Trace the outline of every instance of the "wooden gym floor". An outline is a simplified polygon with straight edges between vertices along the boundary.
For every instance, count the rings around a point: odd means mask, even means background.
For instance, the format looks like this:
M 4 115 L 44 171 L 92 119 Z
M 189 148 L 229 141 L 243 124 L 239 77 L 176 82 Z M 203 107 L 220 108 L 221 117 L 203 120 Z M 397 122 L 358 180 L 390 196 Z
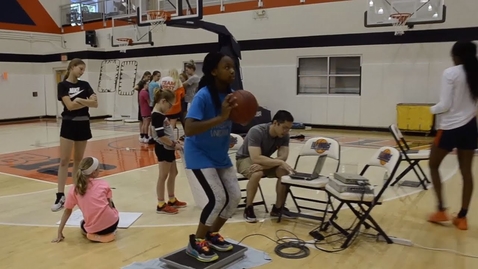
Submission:
M 58 244 L 49 243 L 57 234 L 56 222 L 60 219 L 62 212 L 53 213 L 49 210 L 56 193 L 56 171 L 58 163 L 59 127 L 56 122 L 40 122 L 4 125 L 0 126 L 0 138 L 3 142 L 0 151 L 0 239 L 0 268 L 20 269 L 29 268 L 80 268 L 111 269 L 160 257 L 185 246 L 188 234 L 193 233 L 201 210 L 194 207 L 194 201 L 184 171 L 182 161 L 178 160 L 179 173 L 176 185 L 176 193 L 179 199 L 189 202 L 190 206 L 174 217 L 155 214 L 155 185 L 158 171 L 152 146 L 140 144 L 137 138 L 137 124 L 128 124 L 98 121 L 92 125 L 94 139 L 90 141 L 85 155 L 94 155 L 105 165 L 102 177 L 109 181 L 114 190 L 114 201 L 120 212 L 143 212 L 142 216 L 128 229 L 119 229 L 116 242 L 108 244 L 89 243 L 80 233 L 78 227 L 67 227 L 64 232 L 66 240 Z M 289 267 L 316 268 L 320 267 L 381 269 L 410 268 L 477 268 L 478 260 L 458 254 L 452 251 L 472 255 L 478 255 L 478 232 L 478 216 L 474 207 L 478 203 L 477 193 L 474 197 L 469 215 L 469 231 L 459 231 L 451 226 L 437 226 L 426 222 L 427 215 L 435 208 L 433 189 L 423 192 L 421 188 L 400 187 L 396 186 L 388 189 L 385 195 L 386 202 L 372 211 L 374 217 L 389 235 L 411 240 L 417 245 L 435 249 L 448 249 L 449 251 L 428 250 L 415 246 L 388 245 L 366 236 L 359 236 L 350 248 L 338 253 L 330 254 L 311 248 L 310 257 L 297 260 L 280 258 L 274 254 L 275 243 L 261 236 L 253 236 L 246 239 L 242 243 L 270 254 L 272 261 L 261 268 L 285 268 Z M 293 130 L 292 135 L 302 133 L 308 138 L 315 136 L 326 136 L 336 138 L 342 144 L 342 162 L 349 165 L 356 164 L 360 170 L 377 148 L 386 145 L 394 145 L 390 135 L 385 133 L 319 130 L 303 131 Z M 301 219 L 293 220 L 283 220 L 280 224 L 270 220 L 263 207 L 257 206 L 255 210 L 261 222 L 253 224 L 244 223 L 241 209 L 223 229 L 222 234 L 237 241 L 250 234 L 257 233 L 276 238 L 276 230 L 283 229 L 292 232 L 303 240 L 310 240 L 308 233 L 317 223 Z M 449 155 L 444 161 L 441 171 L 445 185 L 447 204 L 453 212 L 458 210 L 461 197 L 461 180 L 455 155 Z M 275 201 L 275 180 L 265 180 L 261 182 L 269 209 Z M 291 143 L 289 163 L 293 164 L 303 142 L 296 140 Z M 431 140 L 425 137 L 410 137 L 415 148 L 427 148 Z M 380 185 L 383 177 L 383 172 L 373 171 L 369 176 L 373 184 Z M 353 221 L 351 211 L 343 210 L 338 221 L 345 224 Z M 306 160 L 299 170 L 311 169 L 311 162 Z M 294 190 L 296 194 L 321 195 L 313 192 Z M 320 247 L 332 249 L 339 244 L 327 244 Z M 405 180 L 417 180 L 411 172 Z M 326 169 L 332 169 L 334 164 L 326 164 Z M 427 173 L 427 162 L 421 164 Z M 292 202 L 288 201 L 289 208 L 294 209 Z M 473 172 L 478 175 L 476 164 Z M 280 233 L 281 237 L 291 235 Z M 401 170 L 407 167 L 403 163 Z

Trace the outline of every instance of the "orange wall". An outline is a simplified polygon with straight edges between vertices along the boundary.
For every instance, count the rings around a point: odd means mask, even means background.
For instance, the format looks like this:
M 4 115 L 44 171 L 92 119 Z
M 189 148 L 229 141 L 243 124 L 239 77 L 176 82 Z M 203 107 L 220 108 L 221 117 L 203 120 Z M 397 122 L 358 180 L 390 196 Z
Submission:
M 33 21 L 36 25 L 27 25 L 4 23 L 0 23 L 0 29 L 8 30 L 25 31 L 47 33 L 60 34 L 61 32 L 59 27 L 51 17 L 39 0 L 16 0 Z
M 258 7 L 258 0 L 253 1 L 234 3 L 226 4 L 225 12 L 220 12 L 220 5 L 204 7 L 203 10 L 203 16 L 223 13 L 227 13 L 244 11 L 258 9 L 272 8 L 302 5 L 324 3 L 330 2 L 334 2 L 349 1 L 347 0 L 306 0 L 307 3 L 301 4 L 299 0 L 263 0 L 264 6 L 261 8 Z M 103 26 L 103 21 L 99 22 L 85 23 L 84 30 L 94 30 L 111 27 L 111 21 L 107 21 L 106 27 Z M 68 26 L 64 28 L 64 33 L 73 33 L 82 31 L 80 26 Z
M 61 29 L 50 16 L 39 0 L 16 0 L 35 23 L 37 25 L 25 25 L 4 23 L 0 23 L 0 29 L 21 31 L 25 31 L 46 33 L 61 34 Z M 331 2 L 348 1 L 346 0 L 306 0 L 306 3 L 302 4 L 297 0 L 263 0 L 264 4 L 262 8 L 271 8 L 292 6 L 313 4 Z M 257 1 L 250 1 L 248 2 L 244 2 L 227 4 L 225 13 L 244 11 L 258 9 Z M 80 32 L 86 30 L 93 30 L 105 28 L 102 22 L 93 22 L 91 23 L 86 23 L 83 30 L 78 26 L 68 26 L 64 27 L 64 33 L 69 33 Z M 220 5 L 205 7 L 203 11 L 204 15 L 220 14 Z M 106 28 L 111 27 L 111 19 L 106 24 Z

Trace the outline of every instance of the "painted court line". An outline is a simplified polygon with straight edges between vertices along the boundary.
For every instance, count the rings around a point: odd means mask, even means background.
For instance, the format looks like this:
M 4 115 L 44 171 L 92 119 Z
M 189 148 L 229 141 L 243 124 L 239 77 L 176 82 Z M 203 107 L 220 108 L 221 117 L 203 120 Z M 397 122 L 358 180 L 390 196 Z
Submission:
M 0 196 L 0 199 L 7 198 L 19 197 L 21 196 L 32 195 L 40 193 L 47 192 L 55 190 L 57 190 L 57 188 L 50 188 L 52 189 L 47 189 L 38 191 L 30 192 L 15 194 Z
M 0 172 L 0 174 L 12 177 L 16 177 L 20 178 L 34 181 L 42 183 L 52 184 L 56 185 L 58 183 L 50 182 L 45 180 L 41 180 L 33 178 L 17 175 L 3 172 Z
M 55 188 L 51 188 L 53 189 L 49 189 L 31 192 L 8 195 L 0 196 L 0 199 L 5 198 L 9 198 L 34 194 L 51 191 L 57 189 Z M 133 169 L 131 170 L 121 172 L 114 174 L 109 175 L 100 177 L 99 178 L 103 179 L 108 178 L 114 176 L 125 174 L 131 172 L 140 171 L 138 170 L 146 169 L 150 167 L 156 166 L 156 164 L 152 165 L 151 165 Z M 47 183 L 57 185 L 57 183 L 40 180 L 35 179 L 26 177 L 9 174 L 1 172 L 0 173 L 1 174 L 3 174 L 8 175 L 14 177 L 22 178 L 30 180 L 37 181 L 43 183 Z M 73 185 L 74 184 L 67 184 L 69 185 L 65 185 L 65 187 L 69 187 Z
M 148 228 L 169 227 L 192 226 L 197 225 L 197 221 L 193 223 L 185 223 L 167 224 L 135 225 L 133 225 L 128 228 Z M 56 228 L 59 226 L 55 225 L 34 224 L 22 223 L 12 223 L 0 222 L 0 225 L 9 226 L 33 227 L 52 227 Z M 418 190 L 382 200 L 386 202 L 398 199 L 418 193 L 425 191 L 422 189 Z M 444 182 L 450 179 L 455 175 L 458 170 L 457 165 L 453 170 L 445 176 L 443 182 Z M 234 220 L 229 220 L 228 223 L 238 223 L 245 222 L 245 220 L 239 219 Z M 429 190 L 434 187 L 431 185 L 429 185 Z M 340 210 L 349 209 L 346 207 Z M 75 226 L 67 226 L 70 227 L 77 227 Z M 123 173 L 129 172 L 128 170 Z M 270 219 L 269 217 L 264 219 Z M 133 169 L 129 171 L 134 171 Z M 137 170 L 139 169 L 134 169 Z

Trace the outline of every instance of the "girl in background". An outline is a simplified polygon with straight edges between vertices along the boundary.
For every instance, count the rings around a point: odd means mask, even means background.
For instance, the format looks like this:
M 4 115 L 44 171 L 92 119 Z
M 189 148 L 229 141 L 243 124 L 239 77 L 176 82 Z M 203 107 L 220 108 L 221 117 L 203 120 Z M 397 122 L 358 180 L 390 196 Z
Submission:
M 90 241 L 106 243 L 115 240 L 115 232 L 119 223 L 119 214 L 113 203 L 112 196 L 112 192 L 108 182 L 97 178 L 99 174 L 99 160 L 93 157 L 86 157 L 80 163 L 75 175 L 75 186 L 70 189 L 66 200 L 65 207 L 58 230 L 58 236 L 51 242 L 60 242 L 64 240 L 63 231 L 64 227 L 72 213 L 73 209 L 77 204 L 83 215 L 84 219 L 80 225 L 81 231 Z
M 196 92 L 197 91 L 200 79 L 195 73 L 196 71 L 196 66 L 194 60 L 190 60 L 185 66 L 186 66 L 186 74 L 188 75 L 188 79 L 182 84 L 185 88 L 185 100 L 188 104 L 188 108 L 189 107 Z
M 176 197 L 174 192 L 175 188 L 175 180 L 178 173 L 176 159 L 175 150 L 182 150 L 182 147 L 178 141 L 176 141 L 174 134 L 174 130 L 165 114 L 169 111 L 175 102 L 175 95 L 173 91 L 162 89 L 155 92 L 154 106 L 152 116 L 152 131 L 155 142 L 155 151 L 159 164 L 159 174 L 157 184 L 157 196 L 158 202 L 156 211 L 158 213 L 171 214 L 178 214 L 178 208 L 186 207 L 187 203 L 179 201 Z M 164 197 L 165 191 L 166 179 L 167 183 L 168 201 L 166 202 Z
M 143 120 L 141 114 L 140 106 L 139 103 L 140 103 L 139 94 L 142 89 L 143 88 L 138 86 L 139 82 L 134 88 L 133 90 L 137 91 L 138 95 L 138 111 L 139 129 L 140 133 L 139 141 L 142 142 L 143 140 L 143 136 L 141 135 L 143 132 L 142 133 L 143 124 Z M 149 81 L 151 77 L 151 72 L 147 71 L 143 73 L 143 75 L 140 81 L 140 82 L 144 80 Z
M 185 123 L 184 121 L 187 113 L 187 109 L 188 103 L 186 102 L 185 95 L 181 100 L 181 114 L 180 121 L 184 130 Z M 186 80 L 187 82 L 188 77 L 186 73 L 187 72 L 183 72 L 179 75 L 180 78 L 180 80 L 183 84 Z M 184 135 L 180 137 L 180 141 L 184 141 Z M 183 86 L 184 88 L 184 83 Z
M 143 120 L 142 129 L 140 134 L 141 138 L 142 138 L 140 142 L 145 143 L 149 143 L 151 137 L 148 136 L 150 123 L 151 123 L 151 110 L 150 104 L 148 86 L 149 88 L 149 81 L 145 80 L 143 80 L 138 83 L 138 85 L 143 89 L 139 92 L 140 104 L 140 108 L 141 116 Z
M 177 69 L 170 69 L 169 72 L 169 77 L 166 77 L 161 80 L 161 88 L 173 91 L 175 94 L 175 102 L 169 111 L 166 115 L 169 119 L 171 123 L 173 130 L 176 129 L 176 125 L 177 121 L 181 116 L 181 101 L 185 95 L 185 91 L 181 81 L 180 82 L 179 73 Z
M 436 115 L 438 130 L 430 154 L 429 165 L 435 192 L 438 200 L 437 211 L 429 217 L 429 221 L 436 223 L 450 221 L 443 203 L 442 184 L 439 171 L 439 167 L 443 159 L 456 147 L 460 170 L 463 180 L 463 186 L 461 208 L 457 216 L 453 218 L 452 222 L 459 230 L 468 230 L 467 214 L 473 190 L 473 183 L 472 166 L 475 150 L 478 146 L 477 139 L 477 122 L 478 80 L 478 69 L 477 48 L 474 42 L 466 41 L 459 41 L 454 44 L 451 53 L 455 66 L 449 68 L 444 71 L 442 78 L 442 86 L 439 103 L 429 109 Z
M 87 142 L 92 136 L 90 125 L 89 107 L 97 108 L 98 104 L 97 97 L 93 90 L 88 82 L 79 80 L 85 71 L 86 65 L 81 59 L 74 58 L 69 64 L 63 81 L 58 84 L 58 100 L 62 102 L 64 108 L 62 114 L 62 120 L 60 134 L 60 164 L 58 170 L 58 189 L 55 201 L 51 208 L 53 212 L 59 211 L 63 208 L 65 201 L 65 196 L 64 191 L 68 175 L 68 169 L 72 152 L 74 152 L 73 159 L 73 175 L 77 172 L 79 164 L 83 157 Z
M 241 198 L 241 194 L 235 170 L 228 155 L 232 123 L 229 119 L 230 110 L 236 106 L 230 85 L 235 79 L 234 61 L 229 57 L 219 52 L 207 54 L 204 60 L 203 69 L 204 74 L 199 84 L 199 91 L 195 94 L 186 118 L 185 134 L 184 157 L 186 168 L 192 171 L 207 195 L 209 201 L 202 211 L 196 233 L 189 236 L 189 242 L 186 249 L 186 253 L 202 262 L 211 262 L 220 258 L 212 249 L 219 251 L 231 251 L 234 247 L 218 233 L 225 223 L 236 211 Z

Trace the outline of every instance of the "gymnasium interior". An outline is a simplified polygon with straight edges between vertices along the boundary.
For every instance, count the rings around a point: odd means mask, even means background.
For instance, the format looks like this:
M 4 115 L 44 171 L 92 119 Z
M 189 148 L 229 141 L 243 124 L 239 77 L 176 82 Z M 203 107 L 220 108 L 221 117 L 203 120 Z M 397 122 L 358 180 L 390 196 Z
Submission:
M 436 199 L 429 169 L 429 152 L 436 135 L 435 117 L 429 109 L 439 101 L 443 70 L 453 65 L 450 52 L 454 43 L 462 38 L 478 43 L 478 0 L 422 0 L 3 0 L 0 15 L 0 89 L 5 97 L 0 102 L 0 202 L 0 268 L 18 269 L 33 268 L 151 269 L 162 268 L 318 268 L 397 269 L 401 268 L 470 269 L 478 267 L 478 232 L 477 195 L 473 195 L 468 216 L 468 231 L 459 230 L 450 223 L 439 225 L 428 222 L 426 217 L 436 209 Z M 258 222 L 249 224 L 243 219 L 244 199 L 221 231 L 222 236 L 237 247 L 237 252 L 223 255 L 217 263 L 201 263 L 184 254 L 188 236 L 196 230 L 201 211 L 207 203 L 203 190 L 179 154 L 177 160 L 176 196 L 189 204 L 175 215 L 162 215 L 155 212 L 158 164 L 153 145 L 139 142 L 138 92 L 133 89 L 145 72 L 159 71 L 165 77 L 172 68 L 182 72 L 192 59 L 196 64 L 196 75 L 202 76 L 202 60 L 210 51 L 219 51 L 233 58 L 236 68 L 233 90 L 247 90 L 255 96 L 259 106 L 256 115 L 248 125 L 233 124 L 229 156 L 235 166 L 235 155 L 249 129 L 258 124 L 271 122 L 272 116 L 279 110 L 287 110 L 294 116 L 287 163 L 298 171 L 311 173 L 322 155 L 327 155 L 318 180 L 305 181 L 281 179 L 291 188 L 285 205 L 297 218 L 274 218 L 270 215 L 276 196 L 276 179 L 263 178 L 253 203 Z M 115 241 L 108 243 L 90 243 L 80 231 L 81 211 L 76 207 L 63 232 L 65 239 L 57 244 L 51 242 L 56 236 L 62 213 L 49 210 L 56 192 L 60 152 L 59 148 L 63 106 L 57 95 L 57 86 L 64 78 L 69 62 L 76 58 L 84 60 L 86 68 L 81 80 L 88 81 L 98 98 L 98 108 L 90 108 L 92 138 L 88 142 L 84 156 L 92 156 L 100 160 L 100 177 L 110 184 L 120 219 Z M 440 169 L 446 206 L 451 212 L 460 211 L 462 180 L 456 151 L 452 151 L 442 162 Z M 336 172 L 362 174 L 369 181 L 370 191 L 338 191 L 329 182 Z M 186 134 L 179 123 L 174 131 L 178 139 Z M 243 197 L 248 178 L 238 178 Z M 71 163 L 66 189 L 73 187 Z M 473 174 L 478 175 L 478 166 L 473 162 Z

